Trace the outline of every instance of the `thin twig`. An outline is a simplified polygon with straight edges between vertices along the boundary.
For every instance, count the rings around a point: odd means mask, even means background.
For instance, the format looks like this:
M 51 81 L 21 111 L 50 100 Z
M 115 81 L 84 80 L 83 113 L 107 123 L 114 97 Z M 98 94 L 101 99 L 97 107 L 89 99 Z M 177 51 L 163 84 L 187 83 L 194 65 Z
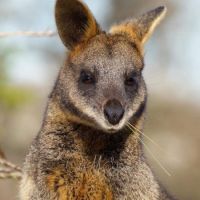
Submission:
M 21 172 L 21 168 L 20 168 L 8 161 L 4 159 L 0 158 L 0 165 L 6 168 L 8 168 Z
M 0 37 L 13 37 L 18 36 L 33 37 L 53 37 L 57 35 L 57 32 L 53 31 L 41 31 L 37 32 L 31 31 L 18 31 L 16 32 L 0 32 Z
M 5 159 L 5 157 L 4 153 L 0 148 L 0 158 Z
M 2 152 L 0 148 L 1 155 L 0 153 L 0 179 L 13 179 L 20 180 L 22 177 L 22 172 L 21 168 L 6 160 L 5 156 L 4 155 L 3 150 Z
M 18 172 L 13 171 L 15 172 L 1 172 L 0 170 L 0 179 L 13 179 L 20 180 L 22 177 L 22 173 Z

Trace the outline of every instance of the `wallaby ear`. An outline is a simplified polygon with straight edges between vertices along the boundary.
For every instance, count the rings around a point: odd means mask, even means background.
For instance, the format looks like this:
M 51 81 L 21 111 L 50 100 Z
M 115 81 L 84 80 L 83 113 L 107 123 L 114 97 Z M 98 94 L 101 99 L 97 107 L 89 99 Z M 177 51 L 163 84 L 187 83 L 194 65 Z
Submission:
M 132 39 L 136 39 L 136 37 L 143 46 L 145 42 L 146 42 L 153 32 L 156 27 L 164 17 L 166 13 L 167 9 L 165 6 L 161 6 L 157 8 L 148 12 L 140 17 L 135 19 L 128 20 L 121 24 L 113 26 L 110 31 L 113 34 L 121 34 L 126 35 L 130 38 Z
M 56 23 L 59 35 L 65 46 L 71 50 L 72 49 L 77 45 L 82 42 L 86 42 L 91 38 L 100 33 L 100 29 L 96 21 L 88 7 L 80 1 L 78 0 L 57 0 L 56 3 L 55 13 Z

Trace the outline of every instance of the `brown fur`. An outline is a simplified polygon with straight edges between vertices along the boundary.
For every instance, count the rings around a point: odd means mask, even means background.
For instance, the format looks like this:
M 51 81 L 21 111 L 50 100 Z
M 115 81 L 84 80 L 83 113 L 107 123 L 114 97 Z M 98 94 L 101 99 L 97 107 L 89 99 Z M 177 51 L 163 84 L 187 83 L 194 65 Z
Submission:
M 97 35 L 100 31 L 98 24 L 97 24 L 95 19 L 90 11 L 87 7 L 83 2 L 71 0 L 63 1 L 65 0 L 57 0 L 56 5 L 56 10 L 55 14 L 56 18 L 56 22 L 60 36 L 64 44 L 70 49 L 75 45 L 83 42 L 87 42 L 87 40 Z M 68 9 L 63 11 L 63 8 L 67 8 Z M 73 21 L 74 19 L 76 22 L 75 24 Z M 71 18 L 68 22 L 67 19 Z M 82 20 L 85 19 L 84 21 Z
M 146 13 L 137 19 L 129 20 L 125 21 L 123 24 L 117 25 L 112 27 L 110 31 L 112 33 L 118 33 L 127 34 L 128 37 L 129 35 L 129 39 L 138 39 L 143 46 L 153 32 L 155 28 L 160 22 L 164 17 L 166 13 L 167 9 L 161 6 L 162 7 L 159 7 Z
M 61 69 L 54 88 L 50 96 L 42 127 L 31 147 L 24 166 L 24 174 L 21 185 L 20 194 L 22 200 L 138 200 L 169 200 L 173 198 L 168 195 L 158 183 L 146 161 L 144 156 L 139 132 L 133 134 L 126 127 L 126 123 L 130 122 L 142 132 L 145 115 L 145 109 L 147 97 L 146 87 L 142 75 L 144 65 L 142 49 L 144 43 L 160 20 L 165 10 L 163 7 L 152 11 L 140 18 L 123 23 L 112 28 L 109 34 L 102 32 L 88 8 L 78 0 L 57 0 L 56 7 L 56 20 L 60 36 L 63 42 L 70 50 L 65 64 Z M 113 99 L 119 101 L 124 110 L 124 115 L 117 125 L 112 125 L 106 118 L 104 112 L 106 102 Z M 95 81 L 89 84 L 82 81 L 81 76 L 83 70 L 93 75 Z M 135 79 L 131 85 L 125 84 L 129 77 Z

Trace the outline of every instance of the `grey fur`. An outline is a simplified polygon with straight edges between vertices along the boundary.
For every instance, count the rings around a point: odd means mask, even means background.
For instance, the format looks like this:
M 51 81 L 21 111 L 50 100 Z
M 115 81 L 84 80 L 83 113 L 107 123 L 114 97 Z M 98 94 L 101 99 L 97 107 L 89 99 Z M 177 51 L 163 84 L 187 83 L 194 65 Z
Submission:
M 63 28 L 59 30 L 65 45 L 70 46 L 71 50 L 66 60 L 65 64 L 61 69 L 54 88 L 50 96 L 43 123 L 40 132 L 33 142 L 25 161 L 23 179 L 21 183 L 20 194 L 22 200 L 66 200 L 70 199 L 79 200 L 134 200 L 170 200 L 174 199 L 168 195 L 158 183 L 146 161 L 140 141 L 141 136 L 138 132 L 134 134 L 125 127 L 128 121 L 142 131 L 145 115 L 145 108 L 147 97 L 146 87 L 142 75 L 142 70 L 144 66 L 142 51 L 142 46 L 140 38 L 131 37 L 138 34 L 130 33 L 130 27 L 128 27 L 127 35 L 123 33 L 124 29 L 123 24 L 118 28 L 109 34 L 97 30 L 96 23 L 91 23 L 86 26 L 85 30 L 78 34 L 76 43 L 68 34 L 67 29 Z M 106 119 L 103 112 L 105 103 L 111 99 L 116 99 L 120 101 L 125 111 L 123 118 L 118 125 L 114 126 L 110 124 Z M 96 81 L 94 85 L 84 85 L 80 80 L 80 75 L 82 70 L 89 71 L 94 74 Z M 71 19 L 61 19 L 59 12 L 62 12 L 62 16 L 67 12 L 66 16 L 73 14 L 73 1 L 69 1 L 71 10 L 68 12 L 66 7 L 59 6 L 62 0 L 57 0 L 57 6 L 61 9 L 56 15 L 59 19 L 56 24 L 63 25 L 65 20 Z M 131 86 L 125 86 L 125 78 L 134 72 L 135 85 Z M 83 5 L 84 9 L 79 11 L 89 18 L 93 18 Z M 156 20 L 160 15 L 156 14 L 154 19 L 151 17 L 151 21 Z M 84 21 L 84 23 L 88 21 L 97 21 L 89 19 Z M 97 31 L 94 37 L 94 31 Z M 82 21 L 81 26 L 84 25 Z M 148 34 L 147 30 L 144 31 Z

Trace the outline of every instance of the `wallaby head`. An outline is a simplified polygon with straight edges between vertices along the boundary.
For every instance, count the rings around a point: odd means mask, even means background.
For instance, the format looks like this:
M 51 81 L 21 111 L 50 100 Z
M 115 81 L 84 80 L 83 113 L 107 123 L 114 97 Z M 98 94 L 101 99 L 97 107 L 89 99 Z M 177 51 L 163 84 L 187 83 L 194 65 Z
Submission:
M 144 66 L 143 53 L 143 48 L 145 43 L 161 20 L 166 12 L 166 7 L 159 7 L 145 14 L 138 18 L 130 19 L 112 27 L 108 33 L 102 31 L 89 9 L 82 1 L 74 0 L 57 0 L 56 7 L 56 23 L 60 37 L 64 44 L 69 50 L 69 54 L 66 62 L 60 73 L 57 83 L 58 87 L 55 88 L 56 93 L 66 113 L 71 120 L 77 121 L 107 132 L 116 132 L 123 128 L 127 122 L 141 114 L 144 110 L 147 95 L 146 90 L 145 83 L 143 79 L 142 72 Z

